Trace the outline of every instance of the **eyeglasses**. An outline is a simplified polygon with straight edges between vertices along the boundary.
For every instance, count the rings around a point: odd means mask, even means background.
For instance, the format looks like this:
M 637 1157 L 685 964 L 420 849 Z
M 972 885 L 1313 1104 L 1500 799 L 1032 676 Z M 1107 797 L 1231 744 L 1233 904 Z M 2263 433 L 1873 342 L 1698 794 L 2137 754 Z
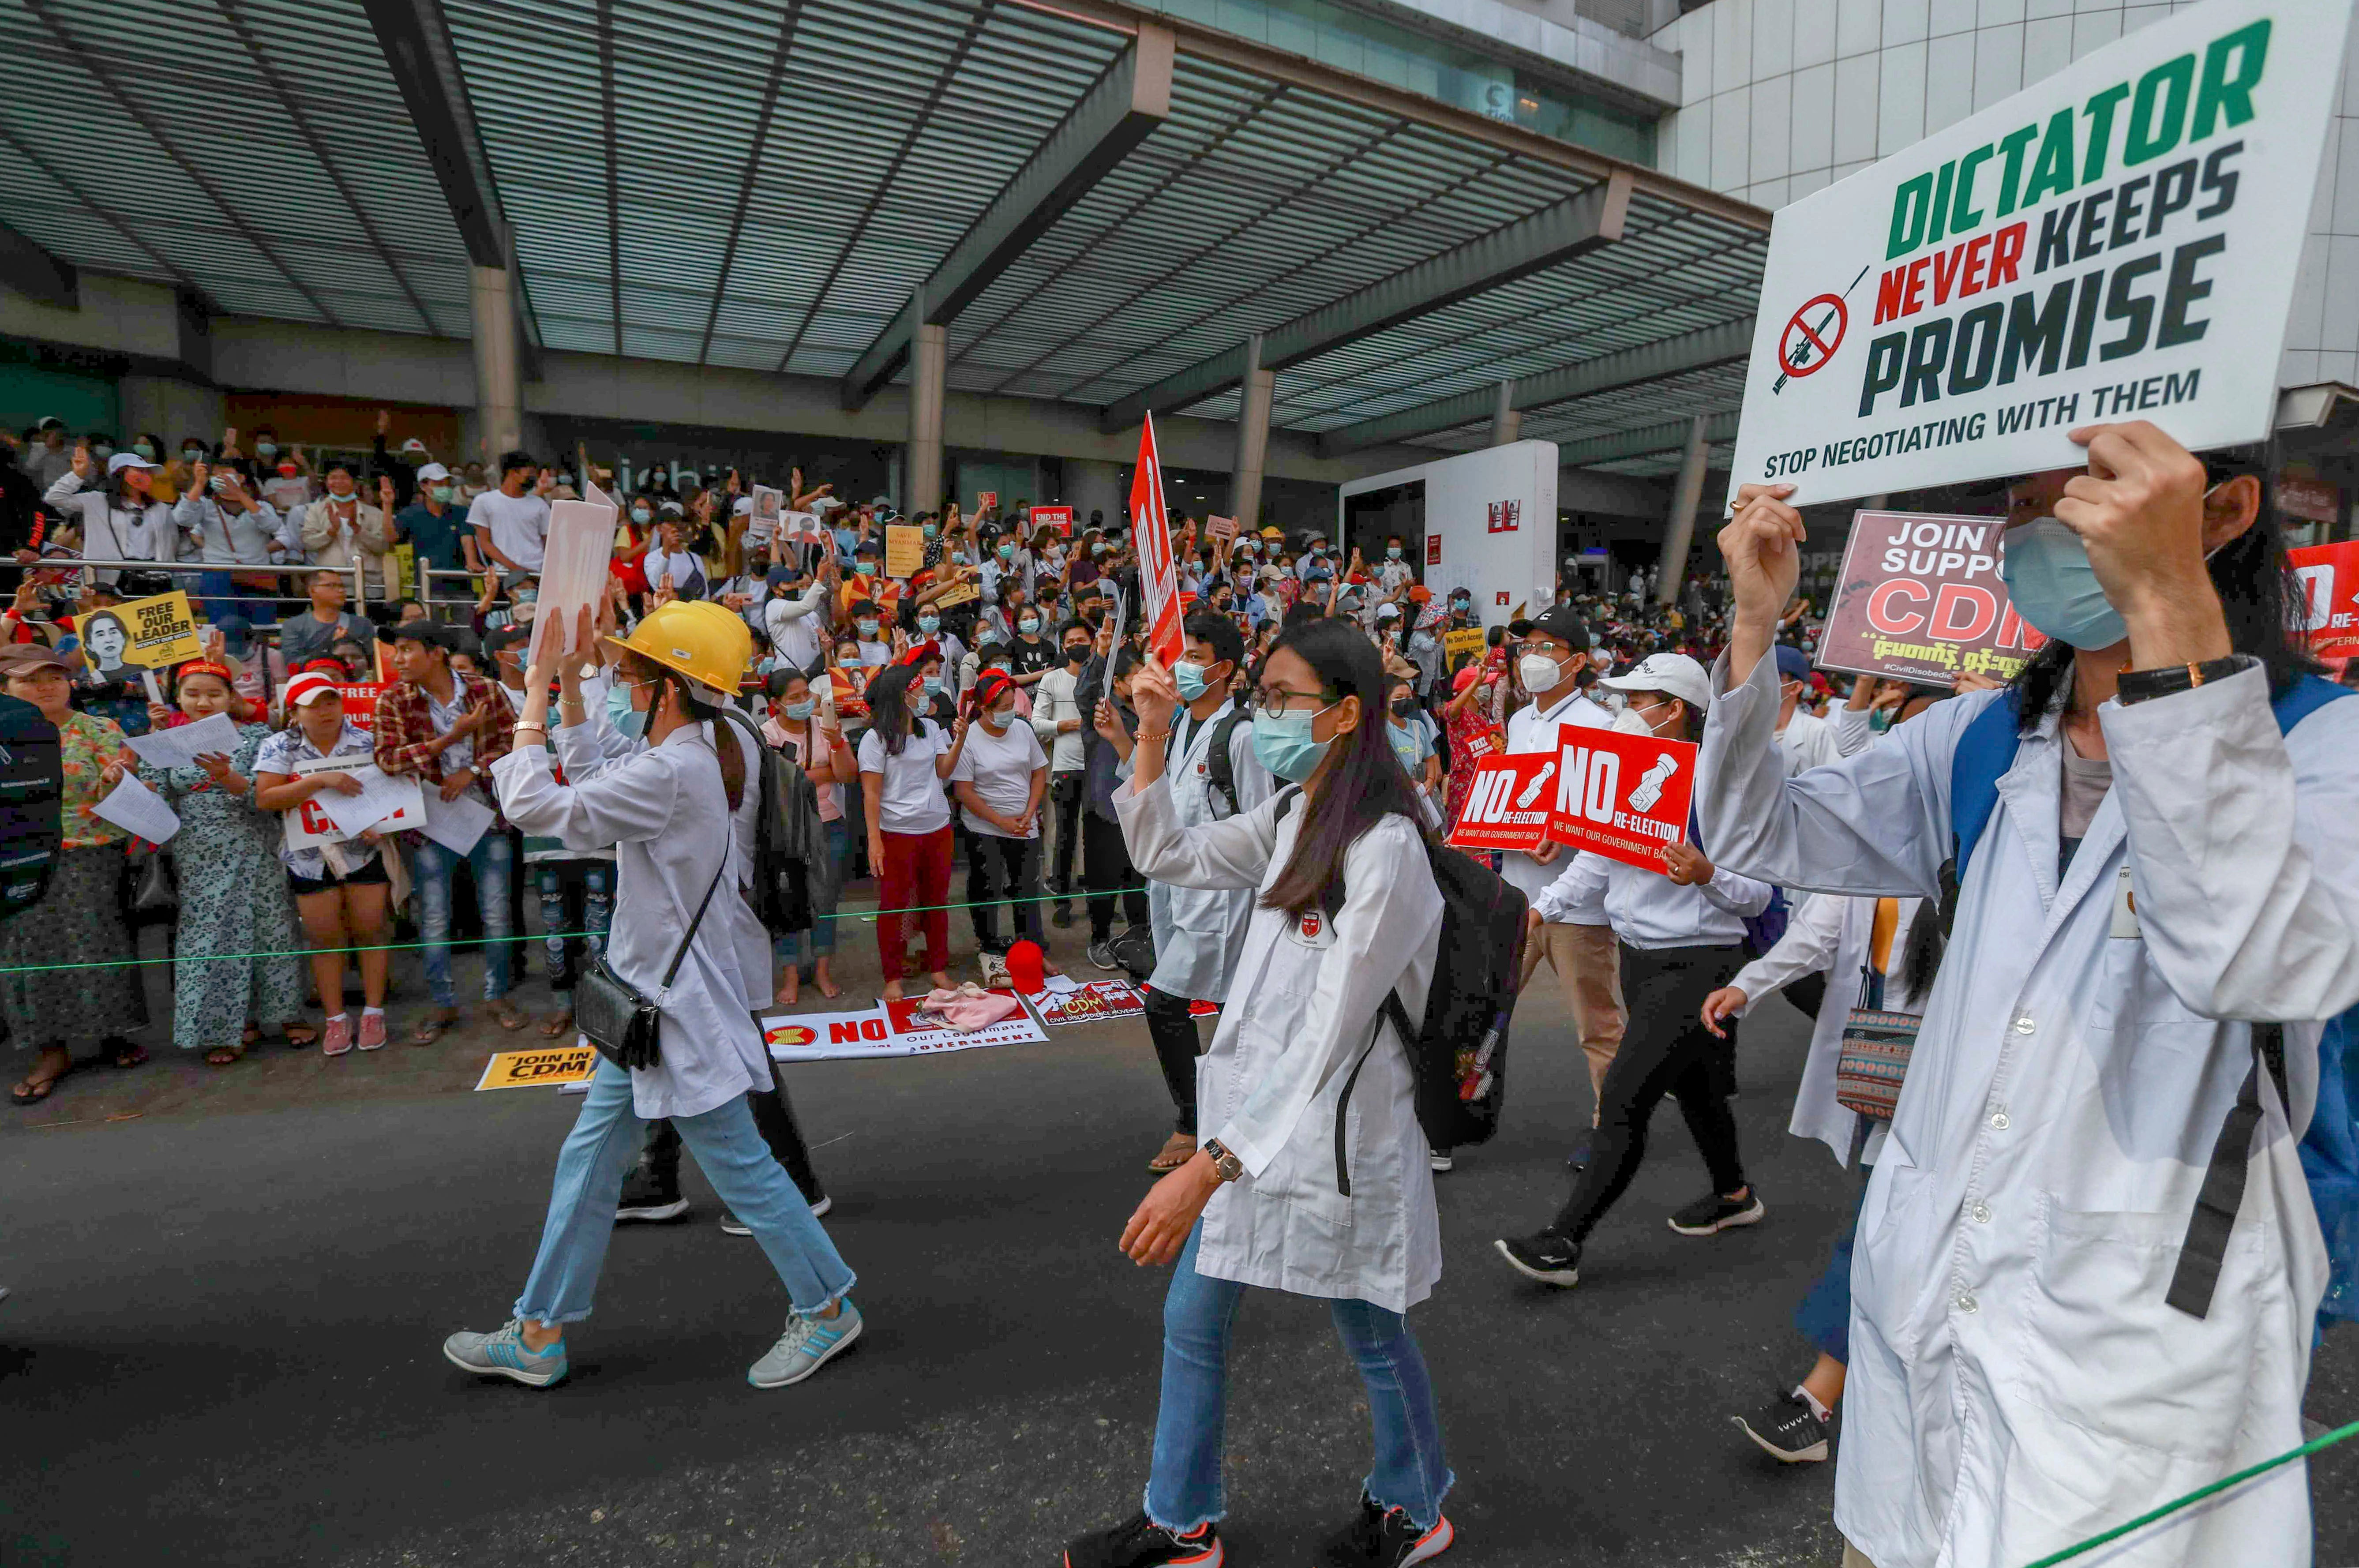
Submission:
M 1322 691 L 1300 691 L 1281 687 L 1262 686 L 1257 692 L 1257 703 L 1265 712 L 1278 713 L 1297 711 L 1296 703 L 1311 703 L 1313 712 L 1329 704 L 1333 700 Z

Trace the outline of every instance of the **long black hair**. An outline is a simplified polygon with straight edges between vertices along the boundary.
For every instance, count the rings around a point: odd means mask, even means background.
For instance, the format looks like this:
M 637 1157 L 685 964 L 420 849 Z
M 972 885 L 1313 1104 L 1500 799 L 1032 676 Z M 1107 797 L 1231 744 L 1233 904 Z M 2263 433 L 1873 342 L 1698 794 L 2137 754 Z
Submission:
M 919 681 L 919 671 L 915 664 L 898 664 L 887 667 L 875 677 L 864 693 L 871 713 L 871 728 L 880 738 L 887 755 L 897 757 L 907 741 L 923 720 L 909 703 L 909 689 Z
M 2234 650 L 2258 659 L 2266 669 L 2272 697 L 2279 696 L 2301 676 L 2321 671 L 2292 624 L 2292 611 L 2301 599 L 2290 572 L 2272 492 L 2270 464 L 2260 457 L 2215 453 L 2205 461 L 2211 487 L 2246 473 L 2256 478 L 2262 494 L 2253 524 L 2212 554 L 2206 567 L 2221 600 Z M 2033 734 L 2045 714 L 2059 703 L 2075 650 L 2052 637 L 2017 676 L 2021 734 Z
M 1354 624 L 1337 618 L 1320 617 L 1288 627 L 1264 659 L 1289 650 L 1307 664 L 1320 679 L 1323 697 L 1332 703 L 1354 695 L 1360 702 L 1359 724 L 1351 731 L 1335 735 L 1321 765 L 1321 787 L 1310 801 L 1288 865 L 1261 899 L 1262 906 L 1298 916 L 1326 899 L 1340 879 L 1346 853 L 1362 833 L 1389 813 L 1403 815 L 1423 837 L 1426 832 L 1411 786 L 1388 740 L 1386 699 L 1390 682 L 1378 652 Z

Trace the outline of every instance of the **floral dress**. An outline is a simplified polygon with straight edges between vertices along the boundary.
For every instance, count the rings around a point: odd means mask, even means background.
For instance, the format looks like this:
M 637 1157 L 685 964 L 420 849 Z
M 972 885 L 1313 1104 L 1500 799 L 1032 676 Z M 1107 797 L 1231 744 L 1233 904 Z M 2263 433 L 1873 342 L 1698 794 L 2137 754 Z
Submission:
M 42 900 L 0 924 L 0 1015 L 18 1050 L 128 1033 L 148 1022 L 143 975 L 135 966 L 134 938 L 123 914 L 125 831 L 96 815 L 95 806 L 106 792 L 100 775 L 124 751 L 124 731 L 110 720 L 77 712 L 59 725 L 61 759 L 61 846 Z
M 227 794 L 199 767 L 159 768 L 143 765 L 138 776 L 180 816 L 182 827 L 172 842 L 179 897 L 175 972 L 174 1042 L 184 1050 L 236 1049 L 249 1018 L 268 1029 L 281 1029 L 300 1016 L 304 996 L 300 951 L 288 887 L 277 861 L 279 819 L 253 806 L 251 793 Z M 234 770 L 251 781 L 260 751 L 271 733 L 264 724 L 245 724 L 232 760 Z

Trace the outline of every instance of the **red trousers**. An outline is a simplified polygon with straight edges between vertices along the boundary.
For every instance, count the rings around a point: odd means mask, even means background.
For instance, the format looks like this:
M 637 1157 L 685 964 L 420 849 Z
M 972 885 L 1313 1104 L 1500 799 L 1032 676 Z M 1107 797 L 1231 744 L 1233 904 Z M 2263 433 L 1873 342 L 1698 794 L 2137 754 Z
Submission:
M 914 907 L 923 910 L 915 917 L 925 941 L 928 971 L 945 970 L 949 960 L 947 898 L 952 865 L 952 829 L 948 823 L 933 833 L 918 835 L 882 832 L 886 863 L 878 870 L 880 887 L 876 931 L 884 981 L 894 982 L 902 976 L 905 960 L 905 917 L 897 911 Z

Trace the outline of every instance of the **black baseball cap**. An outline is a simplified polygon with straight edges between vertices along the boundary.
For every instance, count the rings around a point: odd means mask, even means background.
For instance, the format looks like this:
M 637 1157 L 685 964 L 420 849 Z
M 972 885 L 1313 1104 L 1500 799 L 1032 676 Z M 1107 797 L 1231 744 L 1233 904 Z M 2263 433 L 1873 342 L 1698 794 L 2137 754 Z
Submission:
M 1506 629 L 1512 637 L 1522 639 L 1536 632 L 1563 641 L 1573 651 L 1587 652 L 1593 645 L 1591 633 L 1587 625 L 1571 606 L 1560 604 L 1549 606 L 1537 615 L 1510 622 Z

